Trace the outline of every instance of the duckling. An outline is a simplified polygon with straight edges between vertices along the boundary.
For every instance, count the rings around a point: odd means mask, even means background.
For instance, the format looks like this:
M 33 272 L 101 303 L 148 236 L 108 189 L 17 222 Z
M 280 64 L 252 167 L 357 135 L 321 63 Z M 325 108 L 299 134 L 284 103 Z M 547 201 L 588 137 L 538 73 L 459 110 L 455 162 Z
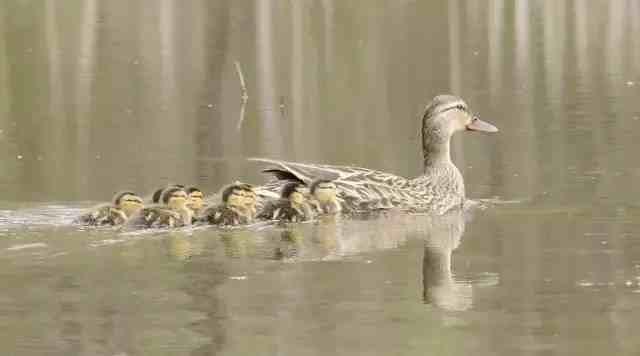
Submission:
M 126 224 L 130 226 L 147 227 L 175 227 L 191 225 L 193 217 L 193 212 L 186 206 L 187 200 L 187 195 L 183 188 L 176 187 L 171 187 L 164 189 L 161 198 L 164 205 L 155 205 L 147 207 L 141 210 Z
M 314 211 L 320 214 L 334 214 L 339 213 L 342 209 L 337 197 L 337 192 L 336 185 L 331 180 L 323 179 L 319 179 L 312 182 L 310 189 L 311 198 L 308 200 Z
M 250 216 L 252 221 L 257 214 L 257 195 L 252 184 L 240 183 L 240 187 L 241 187 L 244 198 L 245 206 L 248 216 Z
M 202 191 L 198 188 L 194 186 L 190 186 L 185 190 L 188 196 L 187 204 L 186 205 L 193 213 L 194 217 L 199 215 L 206 207 L 204 200 L 204 195 Z
M 257 217 L 266 220 L 279 220 L 293 222 L 305 221 L 311 219 L 313 214 L 310 206 L 305 197 L 305 192 L 306 188 L 304 184 L 296 181 L 285 184 L 281 191 L 281 198 L 276 200 L 268 201 L 264 206 L 262 210 Z
M 167 189 L 172 187 L 185 188 L 185 186 L 181 184 L 170 184 L 167 186 L 159 188 L 155 191 L 154 192 L 151 197 L 151 202 L 154 204 L 160 204 L 163 192 Z
M 243 224 L 248 224 L 253 222 L 255 209 L 255 194 L 251 185 L 237 182 L 224 189 L 222 196 L 222 204 L 206 208 L 198 219 L 199 221 L 208 223 L 214 225 L 231 226 Z
M 77 223 L 94 226 L 99 225 L 120 225 L 127 221 L 131 216 L 144 207 L 142 199 L 136 194 L 130 191 L 123 191 L 115 194 L 112 201 L 112 204 L 101 205 L 82 215 L 75 220 Z

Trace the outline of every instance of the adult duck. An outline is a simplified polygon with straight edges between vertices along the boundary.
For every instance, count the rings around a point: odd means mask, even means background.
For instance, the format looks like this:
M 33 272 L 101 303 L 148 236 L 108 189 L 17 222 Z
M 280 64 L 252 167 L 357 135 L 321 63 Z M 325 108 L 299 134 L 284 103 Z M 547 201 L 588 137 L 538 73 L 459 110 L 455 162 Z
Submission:
M 467 105 L 461 98 L 451 95 L 438 95 L 426 107 L 422 121 L 422 140 L 424 164 L 424 173 L 416 178 L 410 179 L 384 172 L 364 168 L 328 165 L 298 163 L 259 158 L 251 159 L 271 165 L 262 172 L 272 173 L 276 179 L 256 190 L 259 197 L 270 198 L 279 190 L 285 180 L 299 181 L 308 185 L 318 179 L 332 180 L 338 191 L 338 197 L 344 211 L 351 212 L 364 212 L 381 209 L 398 208 L 403 210 L 433 214 L 442 214 L 455 207 L 462 207 L 465 200 L 465 190 L 463 177 L 450 158 L 450 139 L 456 133 L 466 131 L 497 132 L 497 128 L 491 124 L 481 120 L 470 112 Z

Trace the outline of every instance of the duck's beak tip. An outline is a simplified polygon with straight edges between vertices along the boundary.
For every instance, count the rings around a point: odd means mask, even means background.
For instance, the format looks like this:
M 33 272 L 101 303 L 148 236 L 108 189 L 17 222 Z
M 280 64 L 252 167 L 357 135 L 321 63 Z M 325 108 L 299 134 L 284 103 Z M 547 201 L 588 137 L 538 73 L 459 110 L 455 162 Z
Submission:
M 473 131 L 477 131 L 491 133 L 499 132 L 499 129 L 495 126 L 489 123 L 476 118 L 471 123 L 466 126 L 467 130 Z

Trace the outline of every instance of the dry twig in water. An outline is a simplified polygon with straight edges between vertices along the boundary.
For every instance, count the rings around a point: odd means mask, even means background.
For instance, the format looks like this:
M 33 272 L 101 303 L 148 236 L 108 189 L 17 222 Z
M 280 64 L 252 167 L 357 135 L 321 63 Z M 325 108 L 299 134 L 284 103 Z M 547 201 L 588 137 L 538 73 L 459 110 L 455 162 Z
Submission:
M 245 108 L 249 97 L 245 82 L 244 76 L 239 61 L 234 60 L 235 67 L 239 78 L 241 89 L 241 104 L 240 115 L 239 120 L 237 126 L 237 131 L 241 130 L 244 119 L 245 113 Z

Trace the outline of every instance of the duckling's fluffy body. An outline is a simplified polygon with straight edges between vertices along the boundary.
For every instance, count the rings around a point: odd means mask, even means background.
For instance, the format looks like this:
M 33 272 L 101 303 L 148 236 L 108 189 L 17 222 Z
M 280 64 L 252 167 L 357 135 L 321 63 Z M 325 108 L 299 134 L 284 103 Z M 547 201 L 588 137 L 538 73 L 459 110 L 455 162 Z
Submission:
M 313 182 L 310 187 L 310 191 L 309 204 L 317 215 L 330 214 L 336 214 L 341 212 L 342 208 L 338 200 L 336 186 L 332 181 L 324 179 L 320 179 Z
M 96 226 L 111 225 L 111 226 L 120 225 L 127 221 L 127 216 L 123 211 L 111 204 L 104 204 L 93 208 L 79 217 L 74 221 L 80 224 L 92 226 Z
M 267 220 L 276 220 L 292 222 L 300 222 L 309 220 L 313 218 L 312 208 L 305 197 L 305 188 L 304 184 L 297 182 L 289 182 L 283 186 L 280 198 L 266 202 L 257 217 L 258 219 Z
M 154 205 L 146 207 L 140 211 L 127 222 L 127 226 L 148 228 L 157 227 L 175 227 L 191 225 L 193 218 L 193 212 L 186 206 L 187 198 L 187 194 L 182 188 L 176 187 L 171 187 L 164 190 L 162 197 L 163 205 Z
M 77 218 L 75 222 L 80 224 L 94 226 L 110 225 L 113 226 L 124 224 L 129 218 L 137 213 L 143 206 L 142 199 L 134 193 L 129 191 L 115 193 L 111 204 L 103 204 L 91 209 Z
M 128 221 L 127 225 L 131 226 L 149 228 L 174 227 L 183 226 L 182 216 L 178 212 L 174 211 L 163 205 L 155 204 L 144 208 L 137 214 Z
M 191 186 L 191 187 L 186 188 L 186 192 L 188 197 L 186 205 L 193 213 L 194 217 L 198 216 L 208 207 L 204 200 L 204 194 L 199 188 Z
M 248 224 L 252 223 L 255 216 L 255 208 L 256 196 L 251 185 L 243 183 L 235 183 L 225 188 L 221 196 L 222 202 L 218 205 L 210 206 L 204 209 L 197 219 L 197 221 L 213 225 L 226 226 L 232 226 Z

